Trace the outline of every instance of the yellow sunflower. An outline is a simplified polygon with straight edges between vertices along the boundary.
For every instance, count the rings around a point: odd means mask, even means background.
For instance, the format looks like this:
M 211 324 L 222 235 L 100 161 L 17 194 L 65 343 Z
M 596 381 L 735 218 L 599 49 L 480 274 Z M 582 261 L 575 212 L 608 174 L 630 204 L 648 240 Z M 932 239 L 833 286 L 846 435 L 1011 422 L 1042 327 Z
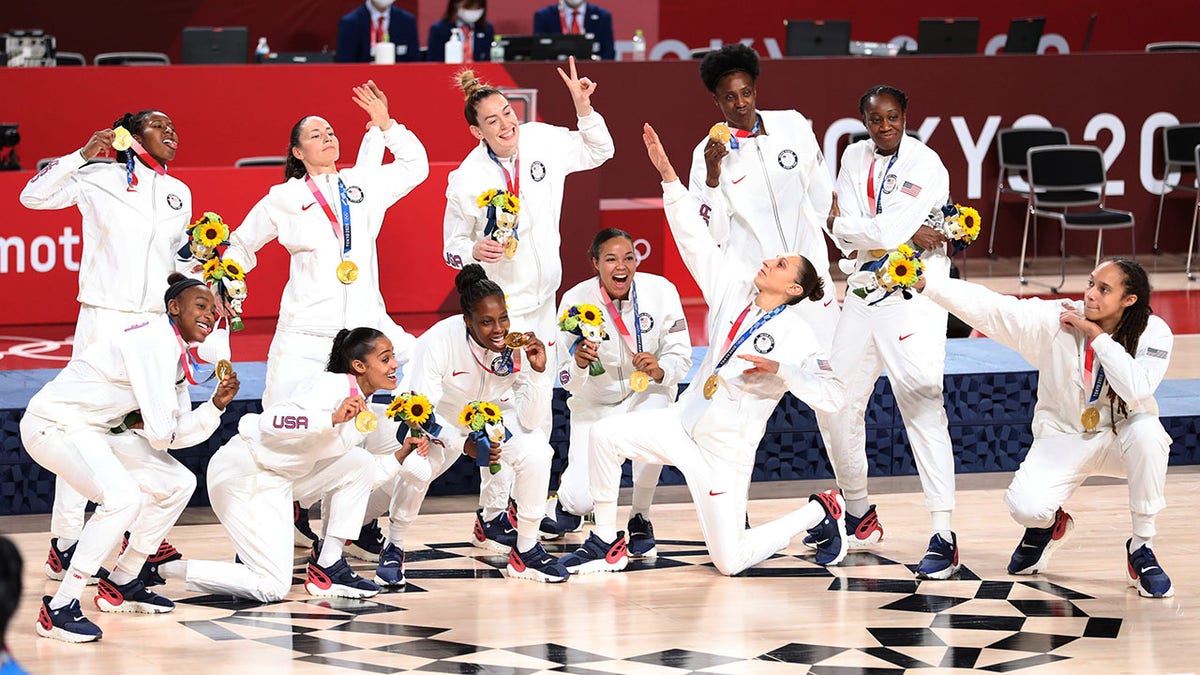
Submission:
M 912 286 L 916 282 L 918 271 L 918 262 L 907 258 L 900 258 L 889 261 L 887 272 L 896 284 L 907 288 Z
M 425 396 L 417 394 L 410 397 L 405 404 L 404 409 L 407 416 L 407 421 L 412 424 L 419 425 L 423 424 L 429 420 L 432 413 L 433 407 Z
M 507 212 L 515 214 L 519 212 L 520 206 L 520 201 L 519 197 L 511 193 L 505 192 L 505 202 L 502 208 Z
M 903 256 L 907 258 L 913 258 L 916 254 L 914 249 L 906 244 L 901 244 L 896 250 Z
M 481 208 L 487 207 L 491 201 L 495 198 L 498 193 L 498 191 L 494 189 L 489 189 L 480 195 L 477 200 L 477 205 Z
M 204 264 L 203 272 L 205 281 L 212 281 L 219 278 L 224 274 L 224 270 L 222 266 L 222 261 L 218 258 L 215 257 L 207 260 Z
M 489 402 L 483 402 L 480 408 L 480 412 L 490 421 L 499 421 L 501 418 L 501 413 L 497 406 Z
M 603 316 L 599 308 L 594 305 L 587 303 L 579 305 L 579 321 L 593 325 L 601 325 Z
M 972 241 L 978 237 L 981 229 L 981 219 L 977 210 L 971 207 L 965 207 L 957 204 L 956 207 L 959 211 L 959 221 L 968 239 Z
M 464 427 L 470 428 L 471 424 L 476 413 L 474 406 L 469 404 L 461 411 L 458 422 Z
M 220 261 L 226 275 L 231 279 L 236 280 L 240 280 L 244 279 L 244 271 L 237 262 L 229 260 Z
M 193 230 L 193 237 L 198 243 L 210 248 L 214 248 L 227 240 L 229 233 L 228 227 L 221 219 L 219 215 L 207 211 L 204 216 L 197 224 Z
M 396 420 L 400 419 L 400 415 L 404 407 L 405 401 L 404 396 L 395 396 L 385 411 L 385 416 L 390 419 Z

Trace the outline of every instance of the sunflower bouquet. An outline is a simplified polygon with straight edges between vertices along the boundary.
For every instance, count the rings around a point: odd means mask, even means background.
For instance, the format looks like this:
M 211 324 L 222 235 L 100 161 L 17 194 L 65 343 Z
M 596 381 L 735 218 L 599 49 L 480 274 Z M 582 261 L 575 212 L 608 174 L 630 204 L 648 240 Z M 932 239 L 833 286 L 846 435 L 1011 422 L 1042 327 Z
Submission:
M 951 247 L 951 255 L 955 255 L 963 251 L 974 241 L 978 238 L 981 230 L 981 219 L 977 209 L 952 203 L 933 209 L 924 224 L 936 230 L 948 239 Z
M 506 257 L 511 258 L 515 256 L 518 244 L 517 219 L 520 209 L 520 197 L 506 190 L 488 189 L 477 197 L 477 205 L 486 211 L 487 223 L 484 230 L 484 235 L 504 245 Z
M 245 271 L 236 261 L 228 260 L 216 256 L 203 263 L 203 275 L 204 281 L 217 290 L 228 302 L 231 311 L 230 326 L 233 331 L 241 330 L 244 326 L 241 316 L 243 303 L 249 293 L 245 279 Z
M 874 272 L 873 283 L 853 289 L 853 293 L 864 299 L 877 291 L 883 290 L 882 296 L 874 300 L 870 304 L 875 304 L 899 290 L 906 299 L 912 296 L 908 289 L 913 287 L 924 271 L 924 264 L 920 258 L 921 251 L 906 244 L 902 244 L 897 249 L 883 252 L 879 258 L 863 265 L 860 272 Z
M 393 420 L 405 424 L 397 431 L 398 439 L 402 440 L 404 433 L 411 431 L 413 438 L 419 438 L 427 434 L 436 435 L 440 428 L 434 415 L 434 405 L 423 395 L 410 391 L 396 395 L 385 411 L 385 416 Z
M 220 215 L 213 212 L 205 212 L 199 219 L 188 227 L 188 248 L 198 261 L 207 261 L 220 255 L 217 247 L 227 245 L 230 232 L 229 227 L 223 221 Z
M 498 463 L 490 463 L 490 450 L 493 444 L 502 442 L 511 438 L 511 433 L 505 427 L 501 411 L 497 405 L 488 401 L 470 401 L 463 409 L 459 416 L 459 423 L 468 430 L 468 439 L 475 442 L 477 451 L 476 464 L 481 467 L 487 466 L 492 474 L 498 473 L 501 467 Z
M 578 336 L 570 350 L 572 355 L 584 339 L 597 343 L 609 339 L 604 327 L 604 319 L 603 314 L 599 307 L 586 303 L 571 306 L 559 317 L 558 326 L 560 330 Z M 589 375 L 596 376 L 604 373 L 605 369 L 599 360 L 589 362 Z

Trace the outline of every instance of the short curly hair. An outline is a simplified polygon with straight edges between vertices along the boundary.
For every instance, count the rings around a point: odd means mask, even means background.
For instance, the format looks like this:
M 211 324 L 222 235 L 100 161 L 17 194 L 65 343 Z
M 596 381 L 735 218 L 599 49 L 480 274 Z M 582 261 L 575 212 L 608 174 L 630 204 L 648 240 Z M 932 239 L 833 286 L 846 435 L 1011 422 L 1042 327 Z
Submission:
M 750 77 L 752 82 L 756 82 L 761 72 L 759 57 L 753 49 L 740 43 L 723 45 L 720 49 L 706 53 L 700 64 L 700 77 L 707 89 L 712 93 L 716 94 L 716 87 L 722 78 L 735 72 L 746 72 Z

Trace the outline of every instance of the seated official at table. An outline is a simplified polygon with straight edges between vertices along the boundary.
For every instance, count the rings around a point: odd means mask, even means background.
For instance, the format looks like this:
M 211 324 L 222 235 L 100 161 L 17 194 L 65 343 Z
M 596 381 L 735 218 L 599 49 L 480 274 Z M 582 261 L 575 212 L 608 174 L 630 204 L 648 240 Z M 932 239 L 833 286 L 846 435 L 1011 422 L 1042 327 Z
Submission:
M 464 41 L 463 52 L 466 61 L 490 61 L 490 47 L 494 37 L 494 29 L 491 23 L 486 20 L 487 0 L 447 0 L 447 7 L 441 19 L 432 25 L 429 30 L 426 55 L 426 61 L 435 62 L 445 62 L 445 43 L 451 39 L 451 29 L 458 28 Z
M 561 1 L 543 8 L 534 13 L 533 34 L 582 34 L 592 36 L 595 42 L 594 54 L 605 60 L 614 60 L 615 56 L 612 16 L 610 12 L 596 5 L 579 0 L 559 0 Z
M 393 5 L 394 0 L 367 0 L 364 4 L 341 18 L 339 23 L 335 58 L 337 62 L 354 63 L 366 63 L 374 60 L 376 43 L 389 42 L 395 45 L 395 61 L 420 61 L 421 56 L 415 17 L 410 13 Z

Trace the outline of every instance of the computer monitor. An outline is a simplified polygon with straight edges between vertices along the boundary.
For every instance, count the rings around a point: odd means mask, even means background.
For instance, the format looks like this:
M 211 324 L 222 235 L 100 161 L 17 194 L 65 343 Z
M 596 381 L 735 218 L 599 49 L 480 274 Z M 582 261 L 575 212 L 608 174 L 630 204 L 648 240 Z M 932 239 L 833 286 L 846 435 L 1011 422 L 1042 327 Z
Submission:
M 185 27 L 183 30 L 181 63 L 186 64 L 243 64 L 248 62 L 249 37 L 247 27 Z
M 1011 20 L 1004 48 L 1004 54 L 1036 54 L 1045 25 L 1045 17 L 1030 17 L 1026 18 L 1015 18 Z
M 504 55 L 505 61 L 526 61 L 533 60 L 534 47 L 536 40 L 536 36 L 528 35 L 530 36 L 508 36 L 502 37 L 499 41 L 500 45 L 504 47 Z
M 811 21 L 805 20 L 785 20 L 786 36 L 786 55 L 790 57 L 817 56 L 845 56 L 850 54 L 850 20 Z
M 283 52 L 273 53 L 263 58 L 262 63 L 267 64 L 301 64 L 324 63 L 333 63 L 335 59 L 335 53 L 328 51 L 323 51 L 319 52 Z
M 979 19 L 974 19 L 923 18 L 919 20 L 918 38 L 918 55 L 938 54 L 974 54 L 978 52 L 979 30 Z
M 591 60 L 594 48 L 594 39 L 585 35 L 573 35 L 540 35 L 536 36 L 533 52 L 533 59 L 546 61 L 565 60 L 570 56 L 574 56 L 577 61 Z

